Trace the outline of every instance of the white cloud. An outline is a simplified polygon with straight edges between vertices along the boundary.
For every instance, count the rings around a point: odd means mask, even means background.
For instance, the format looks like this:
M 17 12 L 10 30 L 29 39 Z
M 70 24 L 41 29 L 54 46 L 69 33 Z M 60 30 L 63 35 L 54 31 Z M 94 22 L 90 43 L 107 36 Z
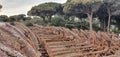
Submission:
M 11 15 L 22 14 L 27 14 L 27 12 L 31 7 L 33 5 L 24 5 L 26 6 L 12 8 L 5 9 L 5 8 L 1 10 L 3 12 L 0 12 L 1 15 L 9 15 L 7 16 Z
M 1 15 L 11 15 L 22 14 L 26 14 L 28 10 L 30 10 L 31 7 L 35 5 L 37 5 L 41 3 L 50 2 L 54 2 L 63 3 L 67 1 L 65 0 L 0 0 L 1 4 L 3 5 L 2 12 L 0 12 Z

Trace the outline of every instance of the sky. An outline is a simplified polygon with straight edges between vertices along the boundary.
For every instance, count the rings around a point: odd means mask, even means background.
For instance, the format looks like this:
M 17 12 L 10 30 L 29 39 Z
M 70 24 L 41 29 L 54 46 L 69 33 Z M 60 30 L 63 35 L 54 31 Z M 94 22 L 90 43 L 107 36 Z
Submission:
M 32 7 L 39 4 L 47 2 L 51 2 L 64 3 L 67 1 L 65 0 L 0 0 L 0 4 L 4 7 L 1 9 L 0 15 L 8 15 L 8 16 L 20 14 L 27 14 L 27 10 L 28 12 L 31 8 Z

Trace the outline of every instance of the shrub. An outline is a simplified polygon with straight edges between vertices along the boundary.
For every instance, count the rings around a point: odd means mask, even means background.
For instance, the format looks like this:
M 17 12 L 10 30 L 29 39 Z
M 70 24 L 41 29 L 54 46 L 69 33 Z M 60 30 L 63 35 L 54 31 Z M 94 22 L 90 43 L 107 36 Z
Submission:
M 23 23 L 27 26 L 33 26 L 32 22 L 28 21 L 27 21 Z
M 63 26 L 61 27 L 65 26 L 66 21 L 65 23 L 64 19 L 56 17 L 57 18 L 53 18 L 51 22 L 51 25 L 54 26 Z
M 14 25 L 14 22 L 10 22 L 11 25 Z

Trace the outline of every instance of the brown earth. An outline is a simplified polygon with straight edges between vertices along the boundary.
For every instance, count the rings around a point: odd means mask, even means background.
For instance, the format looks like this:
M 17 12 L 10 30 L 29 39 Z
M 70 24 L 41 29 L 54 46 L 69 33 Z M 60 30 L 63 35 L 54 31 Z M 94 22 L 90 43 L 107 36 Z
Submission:
M 98 32 L 86 30 L 82 30 L 74 29 L 70 30 L 66 28 L 61 27 L 45 26 L 47 27 L 36 25 L 29 27 L 27 27 L 21 23 L 15 23 L 15 25 L 14 26 L 7 23 L 1 23 L 0 26 L 0 57 L 119 57 L 120 55 L 120 37 L 119 37 L 114 33 L 110 33 L 102 32 L 98 31 Z

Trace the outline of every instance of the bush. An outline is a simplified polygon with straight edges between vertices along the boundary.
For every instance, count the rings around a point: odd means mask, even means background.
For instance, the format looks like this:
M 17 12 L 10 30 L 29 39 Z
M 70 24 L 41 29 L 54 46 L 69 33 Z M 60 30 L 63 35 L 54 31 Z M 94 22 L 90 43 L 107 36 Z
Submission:
M 43 25 L 44 26 L 48 24 L 46 23 L 44 23 L 42 19 L 33 19 L 29 20 L 23 21 L 23 23 L 29 26 L 30 25 L 31 26 L 33 24 Z
M 74 24 L 66 24 L 66 28 L 73 29 L 71 28 L 75 28 Z
M 120 34 L 120 30 L 114 30 L 113 32 L 117 33 L 115 34 Z
M 28 21 L 27 21 L 23 23 L 27 26 L 33 26 L 32 22 Z
M 65 23 L 64 19 L 56 17 L 57 18 L 53 18 L 51 22 L 51 25 L 54 26 L 63 26 L 61 27 L 65 26 L 66 21 Z
M 11 25 L 14 25 L 14 22 L 10 22 Z

